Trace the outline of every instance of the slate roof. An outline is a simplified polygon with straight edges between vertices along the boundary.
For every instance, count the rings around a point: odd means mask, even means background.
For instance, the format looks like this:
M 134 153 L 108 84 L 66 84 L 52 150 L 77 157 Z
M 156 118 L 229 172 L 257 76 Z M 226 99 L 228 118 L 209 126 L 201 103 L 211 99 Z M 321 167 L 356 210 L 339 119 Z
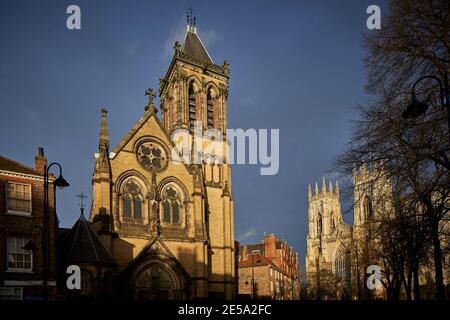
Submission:
M 19 173 L 34 175 L 41 175 L 40 173 L 36 171 L 32 168 L 18 162 L 5 157 L 0 155 L 0 170 L 2 170 Z
M 103 245 L 97 234 L 92 227 L 89 222 L 85 219 L 83 213 L 71 229 L 67 231 L 59 232 L 60 237 L 58 239 L 60 243 L 59 249 L 61 258 L 67 262 L 72 263 L 90 263 L 108 265 L 115 265 L 115 261 L 107 250 Z
M 213 62 L 202 43 L 200 39 L 196 33 L 191 31 L 187 31 L 186 34 L 182 51 L 186 54 L 212 64 Z

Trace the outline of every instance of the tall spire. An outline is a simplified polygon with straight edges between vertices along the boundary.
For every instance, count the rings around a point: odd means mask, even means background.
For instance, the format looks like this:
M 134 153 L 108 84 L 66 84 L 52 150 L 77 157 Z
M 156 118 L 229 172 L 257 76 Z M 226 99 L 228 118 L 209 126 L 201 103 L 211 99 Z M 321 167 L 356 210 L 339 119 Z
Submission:
M 202 42 L 197 33 L 196 23 L 196 19 L 192 13 L 192 7 L 187 12 L 187 29 L 183 45 L 181 51 L 189 56 L 202 61 L 208 64 L 213 64 L 212 58 L 210 56 Z M 174 48 L 177 54 L 180 50 L 179 43 L 176 43 Z
M 308 184 L 308 196 L 310 200 L 312 196 L 311 185 L 311 184 Z
M 107 126 L 107 122 L 106 117 L 107 111 L 106 107 L 101 109 L 102 115 L 101 126 L 99 144 L 99 151 L 98 156 L 95 161 L 94 172 L 99 172 L 110 173 L 109 152 L 109 136 Z
M 322 193 L 326 193 L 326 184 L 324 176 L 322 178 Z
M 102 147 L 106 147 L 106 150 L 110 149 L 109 148 L 109 136 L 108 132 L 106 114 L 107 114 L 107 110 L 106 108 L 102 108 L 101 110 L 102 114 L 101 126 L 100 135 L 99 145 L 99 149 L 102 149 Z
M 333 193 L 333 188 L 331 180 L 329 182 L 329 186 L 328 191 L 329 193 Z
M 318 184 L 316 180 L 315 187 L 315 193 L 317 196 L 319 192 L 318 189 Z
M 337 195 L 339 195 L 340 190 L 339 187 L 338 181 L 336 179 L 336 183 L 335 190 Z

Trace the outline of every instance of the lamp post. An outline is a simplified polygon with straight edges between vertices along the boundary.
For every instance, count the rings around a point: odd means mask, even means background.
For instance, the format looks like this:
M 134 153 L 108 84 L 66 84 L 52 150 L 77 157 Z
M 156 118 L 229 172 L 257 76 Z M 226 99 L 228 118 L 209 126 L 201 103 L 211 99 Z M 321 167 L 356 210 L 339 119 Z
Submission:
M 449 142 L 450 140 L 450 92 L 448 80 L 448 73 L 444 71 L 443 78 L 443 82 L 438 76 L 430 75 L 424 76 L 420 78 L 413 84 L 412 91 L 412 101 L 410 104 L 402 114 L 402 117 L 406 119 L 411 118 L 416 118 L 421 115 L 425 113 L 429 106 L 424 102 L 418 100 L 415 93 L 415 88 L 418 83 L 425 79 L 431 79 L 437 81 L 439 85 L 440 97 L 442 108 L 447 108 L 447 117 L 449 129 Z
M 48 188 L 49 180 L 49 171 L 52 166 L 57 166 L 59 169 L 59 176 L 53 181 L 54 191 L 53 198 L 54 196 L 54 206 L 55 220 L 56 218 L 56 187 L 61 189 L 69 186 L 69 183 L 63 178 L 62 173 L 62 166 L 58 163 L 54 162 L 49 165 L 44 167 L 44 195 L 43 228 L 42 244 L 43 252 L 43 299 L 47 301 L 48 295 L 48 290 L 49 254 L 49 186 Z

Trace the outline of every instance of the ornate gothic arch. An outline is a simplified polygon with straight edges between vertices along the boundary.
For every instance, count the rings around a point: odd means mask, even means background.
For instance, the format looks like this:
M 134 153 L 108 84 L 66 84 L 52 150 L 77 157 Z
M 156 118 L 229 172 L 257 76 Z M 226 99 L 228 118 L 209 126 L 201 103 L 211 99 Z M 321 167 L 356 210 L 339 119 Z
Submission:
M 133 169 L 124 172 L 119 176 L 114 185 L 114 191 L 118 193 L 120 193 L 123 186 L 124 181 L 133 176 L 138 178 L 145 187 L 147 189 L 147 193 L 149 189 L 150 191 L 150 184 L 146 177 L 138 171 Z
M 124 271 L 128 280 L 128 287 L 132 298 L 145 300 L 152 299 L 172 300 L 173 299 L 187 299 L 189 296 L 190 282 L 190 278 L 188 274 L 167 247 L 157 238 L 149 245 L 142 252 Z

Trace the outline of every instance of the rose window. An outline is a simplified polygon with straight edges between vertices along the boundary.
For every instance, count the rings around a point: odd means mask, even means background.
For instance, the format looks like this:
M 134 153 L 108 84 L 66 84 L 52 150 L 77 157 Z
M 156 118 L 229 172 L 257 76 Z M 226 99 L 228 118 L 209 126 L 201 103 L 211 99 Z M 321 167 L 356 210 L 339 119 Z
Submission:
M 160 145 L 153 142 L 145 142 L 140 145 L 137 151 L 137 157 L 140 164 L 146 169 L 150 171 L 159 171 L 163 170 L 166 166 L 168 161 L 166 152 Z

